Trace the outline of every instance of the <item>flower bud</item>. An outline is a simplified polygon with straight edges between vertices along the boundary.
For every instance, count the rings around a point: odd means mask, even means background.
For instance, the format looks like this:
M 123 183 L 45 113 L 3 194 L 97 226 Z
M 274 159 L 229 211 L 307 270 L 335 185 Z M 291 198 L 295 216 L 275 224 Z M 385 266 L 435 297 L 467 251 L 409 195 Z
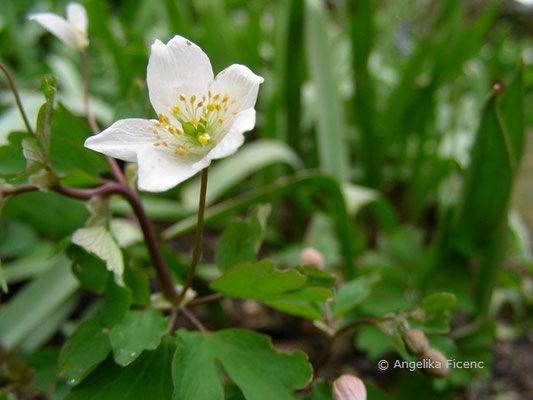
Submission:
M 407 350 L 410 355 L 419 356 L 426 352 L 429 348 L 429 344 L 427 339 L 424 333 L 420 330 L 413 328 L 411 328 L 404 332 L 403 339 L 405 346 Z
M 339 376 L 334 382 L 332 390 L 332 400 L 366 400 L 367 396 L 366 389 L 362 380 L 357 377 L 350 375 L 344 375 Z
M 319 269 L 323 268 L 325 264 L 323 256 L 319 251 L 312 247 L 306 247 L 301 251 L 299 260 L 301 265 L 311 266 Z
M 430 347 L 426 352 L 419 357 L 418 359 L 424 363 L 423 372 L 428 376 L 432 377 L 441 378 L 447 376 L 449 372 L 449 370 L 446 357 L 439 351 Z

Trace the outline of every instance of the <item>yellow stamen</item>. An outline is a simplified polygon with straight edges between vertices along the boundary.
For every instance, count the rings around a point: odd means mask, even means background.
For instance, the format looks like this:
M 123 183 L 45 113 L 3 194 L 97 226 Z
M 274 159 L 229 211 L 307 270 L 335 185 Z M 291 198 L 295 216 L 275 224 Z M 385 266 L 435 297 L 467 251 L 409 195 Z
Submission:
M 185 101 L 186 99 L 186 98 L 183 94 L 179 94 L 179 98 L 181 101 Z
M 213 103 L 208 103 L 206 109 L 207 107 L 207 110 L 211 112 L 212 111 L 216 108 L 215 107 Z
M 191 105 L 194 104 L 195 100 L 196 102 L 196 97 L 197 96 L 193 95 L 190 97 L 190 101 Z
M 174 154 L 176 154 L 182 156 L 188 153 L 188 149 L 183 145 L 179 144 L 179 146 L 178 144 L 174 150 Z
M 171 110 L 173 114 L 178 114 L 180 112 L 180 108 L 178 104 L 175 104 L 172 108 L 172 110 Z
M 207 145 L 210 139 L 210 136 L 208 134 L 204 134 L 200 136 L 199 135 L 198 140 L 202 145 L 203 146 Z

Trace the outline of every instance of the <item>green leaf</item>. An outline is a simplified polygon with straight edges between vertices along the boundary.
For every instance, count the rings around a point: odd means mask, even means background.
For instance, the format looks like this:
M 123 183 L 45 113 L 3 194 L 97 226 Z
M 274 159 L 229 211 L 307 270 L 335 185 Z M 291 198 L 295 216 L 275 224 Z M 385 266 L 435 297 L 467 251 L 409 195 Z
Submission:
M 54 265 L 36 279 L 19 290 L 9 302 L 0 309 L 0 343 L 8 349 L 18 345 L 38 327 L 51 317 L 62 304 L 69 299 L 79 286 L 77 281 L 70 271 L 70 264 L 64 255 L 55 259 Z
M 296 170 L 301 167 L 302 164 L 299 158 L 287 145 L 282 142 L 271 140 L 260 140 L 249 144 L 233 156 L 222 160 L 210 168 L 209 187 L 206 198 L 206 203 L 211 204 L 232 187 L 253 173 L 268 165 L 276 163 L 283 163 L 287 164 Z M 186 185 L 183 191 L 183 201 L 186 206 L 192 209 L 197 206 L 200 190 L 200 182 L 197 180 Z
M 66 252 L 68 256 L 72 261 L 72 271 L 78 280 L 84 288 L 96 294 L 102 294 L 104 291 L 108 280 L 109 274 L 103 261 L 96 257 L 88 253 L 83 249 L 77 246 L 70 246 Z
M 1 259 L 0 260 L 0 288 L 3 293 L 7 294 L 8 292 L 8 288 L 7 281 L 5 277 Z
M 26 223 L 40 232 L 43 236 L 61 240 L 66 236 L 70 236 L 74 230 L 83 225 L 86 219 L 88 214 L 82 202 L 76 199 L 69 198 L 54 192 L 43 192 L 39 191 L 25 193 L 24 195 L 12 197 L 5 206 L 3 214 L 10 219 Z
M 317 0 L 306 0 L 305 7 L 305 26 L 306 46 L 310 76 L 316 90 L 314 109 L 318 123 L 317 132 L 318 151 L 322 171 L 334 177 L 340 182 L 344 182 L 348 180 L 349 165 L 348 160 L 347 145 L 345 141 L 346 131 L 342 100 L 339 94 L 337 80 L 333 73 L 336 60 L 331 53 L 331 45 L 328 40 L 327 15 L 321 2 Z
M 23 153 L 22 142 L 24 138 L 28 137 L 28 133 L 16 132 L 12 132 L 7 136 L 8 142 L 4 145 L 0 146 L 0 176 L 7 178 L 15 177 L 23 171 L 26 163 Z
M 316 302 L 324 302 L 333 296 L 330 288 L 325 286 L 331 286 L 334 278 L 328 274 L 310 267 L 299 267 L 298 269 L 276 270 L 271 262 L 266 260 L 254 264 L 250 263 L 239 264 L 230 269 L 223 275 L 211 283 L 211 288 L 220 292 L 226 296 L 232 297 L 253 299 L 261 301 L 269 306 L 286 313 L 314 320 L 322 320 L 320 309 Z
M 254 264 L 250 263 L 239 264 L 234 267 L 229 269 L 224 275 L 214 281 L 210 285 L 211 288 L 220 292 L 226 296 L 232 297 L 253 299 L 260 300 L 270 300 L 274 297 L 282 293 L 302 287 L 306 281 L 305 276 L 293 269 L 282 271 L 276 270 L 270 261 L 265 260 Z
M 86 224 L 85 228 L 77 229 L 72 236 L 71 242 L 81 247 L 105 261 L 108 270 L 113 271 L 118 280 L 122 280 L 122 276 L 124 268 L 122 253 L 118 244 L 115 238 L 109 230 L 109 223 L 111 214 L 109 208 L 108 199 L 96 196 L 89 200 L 87 207 L 91 215 Z
M 138 305 L 145 306 L 149 305 L 150 301 L 150 296 L 151 294 L 149 285 L 148 278 L 144 272 L 140 269 L 132 266 L 128 266 L 124 272 L 124 280 L 125 284 L 129 287 L 132 293 L 132 300 L 133 304 Z
M 299 272 L 303 274 L 307 277 L 306 286 L 317 287 L 315 286 L 326 287 L 330 287 L 334 285 L 335 281 L 335 276 L 327 272 L 321 270 L 317 268 L 309 266 L 302 266 L 294 268 Z
M 103 325 L 109 328 L 122 321 L 129 309 L 132 301 L 132 294 L 129 288 L 117 285 L 113 276 L 109 276 L 104 298 L 104 302 L 102 308 L 102 313 L 101 318 Z
M 105 226 L 97 226 L 93 227 L 81 228 L 75 231 L 71 239 L 73 243 L 83 248 L 87 251 L 97 256 L 106 262 L 107 269 L 114 272 L 116 276 L 121 276 L 124 268 L 123 263 L 122 253 L 113 236 Z
M 273 349 L 268 337 L 252 332 L 236 329 L 218 331 L 205 336 L 197 332 L 191 332 L 181 329 L 178 333 L 178 349 L 173 360 L 173 378 L 175 390 L 173 399 L 204 400 L 224 400 L 223 390 L 217 372 L 216 361 L 218 361 L 227 374 L 241 390 L 247 400 L 291 400 L 295 398 L 293 391 L 304 387 L 311 377 L 312 370 L 304 353 L 296 351 L 291 354 L 278 353 Z
M 297 300 L 273 300 L 269 301 L 265 301 L 265 304 L 284 313 L 300 317 L 311 320 L 318 321 L 323 320 L 322 315 L 319 309 L 308 302 Z
M 27 162 L 26 165 L 26 174 L 30 174 L 36 171 L 41 168 L 43 168 L 46 163 L 46 157 L 43 151 L 36 138 L 32 137 L 24 138 L 22 142 L 23 154 Z
M 80 384 L 71 390 L 65 400 L 136 400 L 159 399 L 163 400 L 172 398 L 172 391 L 171 362 L 175 347 L 173 340 L 163 340 L 161 344 L 156 350 L 143 353 L 143 355 L 126 367 L 121 367 L 117 365 L 109 358 L 97 368 Z
M 143 311 L 133 310 L 128 313 L 121 323 L 114 326 L 109 335 L 115 361 L 122 366 L 126 366 L 138 358 L 144 350 L 152 350 L 157 348 L 161 341 L 161 337 L 168 332 L 168 324 L 167 319 L 160 314 L 157 310 L 150 309 Z
M 451 293 L 445 293 L 443 292 L 430 295 L 424 298 L 421 302 L 421 308 L 424 312 L 429 313 L 435 313 L 451 311 L 456 307 L 457 299 L 455 295 Z
M 268 203 L 267 205 L 258 205 L 247 220 L 243 221 L 234 221 L 227 226 L 220 238 L 216 249 L 215 260 L 218 267 L 222 272 L 239 263 L 246 262 L 252 262 L 256 260 L 256 255 L 260 248 L 263 238 L 266 226 L 267 219 L 270 213 L 271 207 Z
M 363 276 L 355 279 L 340 286 L 335 295 L 332 305 L 332 310 L 334 317 L 338 317 L 353 309 L 363 301 L 371 292 L 373 285 L 379 281 L 380 277 L 377 275 L 372 275 L 368 276 Z
M 326 383 L 318 383 L 313 386 L 313 387 L 312 391 L 305 397 L 305 400 L 331 400 L 332 396 L 331 392 L 332 390 L 330 385 Z
M 84 142 L 91 133 L 85 118 L 75 116 L 59 103 L 54 112 L 54 117 L 52 123 L 52 130 L 50 154 L 51 162 L 55 170 L 59 173 L 68 173 L 73 170 L 81 170 L 94 177 L 100 179 L 100 174 L 107 172 L 109 168 L 103 155 L 84 147 Z
M 40 148 L 47 163 L 50 157 L 50 135 L 51 131 L 52 117 L 54 105 L 54 93 L 53 90 L 47 100 L 40 109 L 38 115 L 37 120 L 36 137 Z
M 103 326 L 98 318 L 91 318 L 81 323 L 69 339 L 68 339 L 63 347 L 59 356 L 58 367 L 59 373 L 68 379 L 73 384 L 77 383 L 87 376 L 98 364 L 105 360 L 111 349 L 105 327 Z
M 454 246 L 466 253 L 486 248 L 486 243 L 497 230 L 498 226 L 506 215 L 512 189 L 512 185 L 524 149 L 524 102 L 522 68 L 518 68 L 508 88 L 503 88 L 503 93 L 497 91 L 491 98 L 485 106 L 472 150 L 471 161 L 467 173 L 467 178 L 460 205 L 457 210 L 454 230 L 451 234 Z
M 362 145 L 360 153 L 355 156 L 361 159 L 365 169 L 365 178 L 367 184 L 375 186 L 380 182 L 383 168 L 381 164 L 382 154 L 380 147 L 381 141 L 375 126 L 376 113 L 374 79 L 369 70 L 368 61 L 374 45 L 375 29 L 376 2 L 371 0 L 364 1 L 348 0 L 347 6 L 350 17 L 348 21 L 349 36 L 351 44 L 352 66 L 356 89 L 353 102 L 353 110 L 360 132 Z

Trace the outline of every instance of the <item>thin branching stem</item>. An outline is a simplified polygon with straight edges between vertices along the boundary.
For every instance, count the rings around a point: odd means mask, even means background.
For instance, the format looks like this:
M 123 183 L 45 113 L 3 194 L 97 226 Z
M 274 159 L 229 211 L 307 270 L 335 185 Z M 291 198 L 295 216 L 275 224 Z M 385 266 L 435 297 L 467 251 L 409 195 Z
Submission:
M 34 132 L 30 124 L 22 104 L 19 93 L 17 89 L 13 78 L 9 71 L 4 64 L 0 63 L 0 68 L 5 75 L 8 81 L 10 87 L 15 99 L 18 108 L 20 112 L 23 119 L 25 125 L 28 131 L 32 135 L 34 135 Z
M 202 169 L 201 181 L 201 185 L 197 223 L 195 239 L 193 253 L 191 262 L 184 285 L 178 299 L 178 304 L 182 301 L 188 289 L 190 288 L 195 275 L 196 268 L 200 257 L 203 234 L 204 216 L 206 198 L 208 175 L 208 168 Z
M 126 185 L 115 182 L 108 182 L 100 186 L 89 189 L 80 189 L 59 185 L 55 186 L 51 189 L 68 197 L 84 200 L 90 199 L 94 196 L 105 196 L 113 194 L 117 194 L 123 196 L 130 204 L 138 220 L 146 242 L 151 259 L 163 292 L 166 298 L 174 304 L 178 304 L 178 294 L 175 289 L 171 276 L 158 245 L 155 233 L 138 195 Z M 17 187 L 7 188 L 0 190 L 0 198 L 32 191 L 37 191 L 38 187 L 31 185 L 22 185 Z
M 197 306 L 198 305 L 203 304 L 221 299 L 223 297 L 221 293 L 215 293 L 208 295 L 194 299 L 188 302 L 187 305 L 189 307 Z
M 185 307 L 181 307 L 180 309 L 188 320 L 204 335 L 208 334 L 209 332 L 208 330 L 194 314 Z

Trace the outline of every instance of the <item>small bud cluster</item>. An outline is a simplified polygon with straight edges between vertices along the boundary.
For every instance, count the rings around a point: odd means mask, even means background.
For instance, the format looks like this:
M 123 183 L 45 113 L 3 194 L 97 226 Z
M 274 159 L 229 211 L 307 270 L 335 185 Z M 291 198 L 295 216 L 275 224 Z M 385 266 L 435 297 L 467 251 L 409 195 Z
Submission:
M 414 328 L 410 328 L 404 332 L 403 340 L 408 353 L 415 356 L 419 356 L 426 352 L 429 348 L 429 343 L 424 333 L 420 330 Z
M 447 376 L 449 372 L 447 364 L 446 358 L 442 353 L 435 349 L 429 347 L 429 343 L 424 333 L 420 330 L 414 328 L 410 328 L 404 332 L 403 339 L 407 351 L 410 355 L 417 356 L 422 363 L 428 367 L 424 367 L 423 371 L 427 376 L 439 378 Z

